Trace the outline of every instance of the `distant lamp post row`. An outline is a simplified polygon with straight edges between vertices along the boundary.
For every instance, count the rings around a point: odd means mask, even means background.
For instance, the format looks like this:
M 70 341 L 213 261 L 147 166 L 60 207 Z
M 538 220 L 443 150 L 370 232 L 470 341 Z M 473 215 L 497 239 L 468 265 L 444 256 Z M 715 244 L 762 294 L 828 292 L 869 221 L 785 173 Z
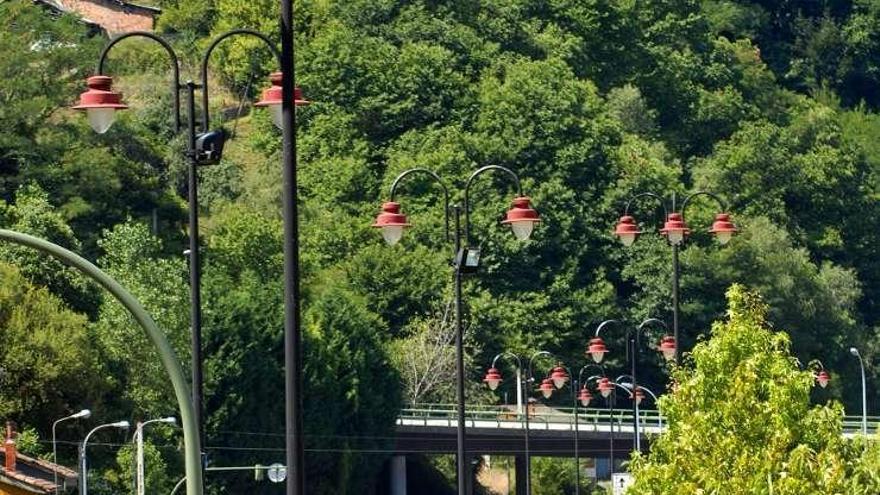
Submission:
M 198 166 L 219 163 L 227 136 L 222 128 L 211 130 L 208 81 L 208 64 L 213 50 L 223 41 L 233 36 L 242 35 L 258 38 L 264 42 L 285 72 L 292 73 L 290 62 L 286 64 L 274 42 L 261 33 L 243 28 L 222 33 L 210 43 L 202 58 L 201 71 L 201 85 L 191 81 L 180 84 L 180 64 L 176 52 L 165 39 L 151 32 L 135 31 L 122 34 L 112 39 L 102 51 L 97 67 L 97 75 L 87 78 L 87 90 L 81 94 L 79 102 L 73 109 L 84 111 L 93 130 L 102 134 L 108 131 L 115 119 L 117 112 L 129 108 L 122 100 L 122 94 L 112 89 L 113 78 L 104 74 L 104 66 L 110 51 L 117 43 L 132 37 L 147 38 L 160 44 L 170 57 L 172 71 L 171 94 L 174 133 L 182 129 L 181 92 L 186 94 L 186 125 L 188 168 L 189 247 L 187 253 L 189 257 L 191 311 L 192 396 L 201 444 L 204 445 L 203 396 L 203 372 L 200 275 L 201 269 L 198 233 Z M 293 129 L 285 130 L 284 173 L 293 175 L 291 187 L 284 188 L 285 258 L 285 290 L 289 292 L 294 284 L 298 287 L 298 263 L 294 254 L 289 253 L 289 245 L 296 246 L 296 215 L 287 210 L 295 209 L 295 202 L 287 196 L 295 193 L 295 149 L 290 152 Z M 282 71 L 270 75 L 271 86 L 262 92 L 262 99 L 254 106 L 267 108 L 275 125 L 282 129 L 284 111 L 291 105 L 284 105 Z M 286 403 L 290 404 L 291 424 L 301 425 L 301 400 L 298 396 L 301 366 L 288 363 L 285 367 L 285 380 L 287 384 L 298 383 L 293 389 L 297 397 L 288 397 Z M 299 329 L 292 321 L 296 297 L 285 296 L 285 339 L 293 338 L 295 345 L 285 345 L 286 360 L 292 352 L 299 352 Z M 292 108 L 308 104 L 299 88 L 293 88 Z M 290 454 L 289 466 L 301 466 L 302 448 Z M 197 123 L 196 90 L 201 90 L 201 103 L 202 121 Z M 288 436 L 293 438 L 301 446 L 301 434 L 292 431 Z
M 134 438 L 137 448 L 136 494 L 144 494 L 143 429 L 148 424 L 160 422 L 168 424 L 176 424 L 176 417 L 167 417 L 138 423 Z M 129 421 L 118 421 L 112 423 L 102 424 L 92 429 L 85 437 L 80 447 L 79 461 L 81 481 L 79 491 L 81 495 L 87 495 L 88 487 L 87 444 L 93 434 L 102 429 L 109 428 L 119 428 L 124 429 L 130 426 Z M 59 419 L 54 422 L 52 428 L 53 464 L 53 473 L 55 490 L 59 490 L 57 474 L 58 463 L 57 454 L 56 428 L 59 423 L 70 420 L 90 418 L 91 414 L 90 409 L 84 409 L 76 413 Z
M 470 175 L 464 187 L 463 205 L 450 204 L 449 190 L 443 180 L 433 171 L 423 168 L 413 168 L 400 173 L 391 185 L 389 201 L 384 203 L 372 227 L 379 229 L 386 243 L 393 246 L 399 242 L 405 230 L 411 226 L 406 215 L 401 212 L 401 205 L 395 201 L 396 192 L 403 179 L 416 174 L 427 176 L 442 188 L 444 199 L 444 210 L 447 241 L 452 240 L 453 246 L 452 264 L 454 273 L 457 395 L 457 460 L 456 467 L 458 495 L 466 495 L 468 481 L 465 414 L 463 322 L 462 274 L 476 272 L 479 266 L 480 250 L 472 244 L 472 232 L 470 220 L 470 189 L 475 179 L 486 172 L 501 172 L 512 180 L 518 194 L 513 201 L 513 205 L 501 223 L 510 225 L 516 238 L 520 240 L 527 240 L 540 220 L 538 213 L 530 206 L 530 198 L 524 196 L 518 175 L 509 168 L 495 165 L 480 167 Z M 450 211 L 454 217 L 454 227 L 450 236 Z M 461 218 L 462 210 L 464 214 L 464 228 L 462 233 Z
M 679 325 L 680 307 L 679 303 L 680 275 L 679 250 L 691 231 L 685 219 L 686 209 L 693 199 L 700 196 L 706 196 L 717 202 L 722 210 L 716 214 L 715 219 L 709 231 L 721 245 L 727 244 L 738 230 L 731 221 L 725 202 L 716 195 L 705 191 L 698 191 L 684 198 L 679 211 L 677 207 L 676 196 L 673 192 L 671 199 L 671 211 L 667 209 L 665 199 L 660 195 L 649 192 L 637 194 L 629 199 L 624 209 L 624 214 L 620 218 L 613 232 L 625 246 L 632 246 L 639 235 L 643 233 L 639 228 L 635 218 L 629 212 L 632 205 L 636 200 L 643 198 L 650 198 L 657 201 L 663 207 L 665 222 L 659 233 L 666 238 L 672 249 L 672 258 L 673 268 L 672 279 L 673 331 L 674 351 L 676 364 L 681 364 L 681 349 L 679 335 Z

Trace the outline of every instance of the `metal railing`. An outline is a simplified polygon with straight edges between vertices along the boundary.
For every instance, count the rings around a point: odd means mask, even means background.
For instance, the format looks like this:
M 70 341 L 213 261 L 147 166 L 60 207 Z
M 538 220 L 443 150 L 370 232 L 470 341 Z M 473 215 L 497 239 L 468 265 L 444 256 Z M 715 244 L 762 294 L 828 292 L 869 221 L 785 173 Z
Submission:
M 515 407 L 491 405 L 468 405 L 465 415 L 465 420 L 468 427 L 487 427 L 515 429 L 523 427 L 524 416 L 516 411 Z M 398 420 L 398 425 L 416 426 L 456 427 L 456 410 L 453 404 L 417 404 L 401 411 Z M 577 418 L 581 431 L 610 430 L 612 423 L 617 431 L 633 431 L 633 414 L 631 410 L 615 409 L 613 412 L 606 408 L 579 408 Z M 529 428 L 536 431 L 545 430 L 574 430 L 575 417 L 573 408 L 560 408 L 538 407 L 531 410 L 529 416 Z M 656 410 L 639 410 L 639 427 L 644 427 L 646 432 L 659 432 L 664 420 Z
M 415 404 L 401 410 L 396 424 L 410 426 L 456 427 L 456 406 L 452 404 Z M 524 422 L 523 414 L 518 413 L 515 406 L 493 405 L 468 405 L 465 414 L 465 420 L 468 427 L 520 428 Z M 632 409 L 615 409 L 613 412 L 606 408 L 578 408 L 578 427 L 584 431 L 610 430 L 612 423 L 616 431 L 632 432 L 633 414 Z M 530 410 L 529 421 L 531 430 L 565 430 L 574 428 L 574 408 L 553 408 L 540 406 Z M 644 409 L 639 411 L 639 423 L 646 433 L 659 433 L 665 425 L 665 419 L 655 409 Z M 862 416 L 844 416 L 843 421 L 843 433 L 848 435 L 860 433 L 862 425 Z M 880 424 L 880 416 L 868 416 L 868 434 L 876 433 Z

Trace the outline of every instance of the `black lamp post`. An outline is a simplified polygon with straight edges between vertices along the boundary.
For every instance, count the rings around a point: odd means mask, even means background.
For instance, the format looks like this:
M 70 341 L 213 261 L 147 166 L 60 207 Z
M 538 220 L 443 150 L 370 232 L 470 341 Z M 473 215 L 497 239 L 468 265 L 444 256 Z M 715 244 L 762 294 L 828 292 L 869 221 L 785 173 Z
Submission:
M 459 495 L 467 495 L 466 431 L 465 418 L 464 363 L 462 309 L 462 274 L 476 272 L 479 265 L 480 250 L 471 243 L 470 208 L 470 188 L 474 180 L 485 172 L 494 171 L 503 172 L 513 180 L 518 193 L 503 223 L 510 225 L 515 236 L 520 240 L 528 240 L 536 223 L 540 221 L 538 214 L 530 205 L 530 199 L 522 195 L 522 189 L 518 175 L 508 168 L 495 165 L 488 165 L 480 168 L 472 173 L 465 184 L 463 207 L 456 204 L 450 205 L 448 188 L 437 174 L 425 168 L 414 168 L 402 172 L 391 185 L 389 202 L 382 204 L 382 212 L 377 217 L 373 227 L 380 229 L 385 240 L 390 245 L 395 245 L 401 238 L 405 229 L 410 226 L 405 215 L 400 212 L 400 204 L 394 201 L 398 186 L 404 178 L 413 174 L 426 174 L 443 188 L 447 241 L 450 237 L 449 226 L 449 214 L 451 209 L 454 216 L 454 228 L 452 234 L 454 253 L 452 264 L 454 272 L 456 329 L 457 414 L 457 482 Z M 464 237 L 464 247 L 462 243 L 461 213 L 463 209 L 465 218 Z
M 666 325 L 660 320 L 653 318 L 648 318 L 635 327 L 627 327 L 626 333 L 627 347 L 627 353 L 631 370 L 630 376 L 632 380 L 634 393 L 639 390 L 637 379 L 637 366 L 638 356 L 641 349 L 641 333 L 648 329 L 650 325 L 659 325 L 666 331 Z M 612 324 L 621 324 L 619 320 L 604 320 L 597 328 L 593 338 L 591 338 L 587 353 L 593 357 L 594 361 L 601 362 L 608 351 L 600 334 L 603 329 Z M 668 335 L 664 335 L 656 349 L 663 354 L 664 358 L 668 361 L 675 357 L 677 348 L 673 338 Z M 639 401 L 633 400 L 633 424 L 636 450 L 640 452 L 640 439 L 638 418 L 639 414 Z
M 580 483 L 579 442 L 579 407 L 581 406 L 586 409 L 592 401 L 592 395 L 589 390 L 588 384 L 591 380 L 595 380 L 605 375 L 604 369 L 599 365 L 590 363 L 584 366 L 580 369 L 576 377 L 572 386 L 572 395 L 574 399 L 574 448 L 576 475 L 575 479 L 576 483 L 575 495 L 580 495 Z M 584 381 L 583 376 L 584 372 L 594 367 L 599 370 L 600 374 L 589 377 Z
M 244 29 L 228 31 L 215 38 L 204 53 L 201 68 L 201 85 L 191 81 L 181 84 L 178 56 L 165 39 L 150 32 L 137 31 L 125 33 L 114 38 L 102 49 L 97 68 L 97 74 L 86 81 L 89 89 L 81 95 L 79 104 L 72 108 L 85 111 L 92 127 L 98 133 L 105 133 L 113 123 L 116 111 L 126 109 L 120 93 L 113 91 L 111 77 L 104 75 L 104 66 L 109 52 L 118 43 L 130 37 L 143 37 L 157 42 L 168 52 L 172 65 L 172 112 L 175 132 L 181 131 L 180 91 L 186 94 L 186 126 L 188 167 L 189 259 L 192 334 L 191 339 L 193 404 L 200 437 L 204 446 L 203 397 L 203 362 L 201 336 L 200 253 L 198 235 L 198 167 L 220 162 L 227 134 L 222 128 L 211 130 L 209 112 L 208 65 L 212 52 L 221 41 L 236 35 L 251 36 L 263 40 L 281 66 L 282 72 L 271 75 L 272 87 L 263 92 L 263 99 L 255 105 L 268 107 L 275 123 L 283 128 L 284 200 L 285 348 L 286 361 L 287 406 L 297 408 L 296 430 L 288 420 L 288 442 L 296 441 L 298 449 L 288 444 L 288 452 L 299 460 L 287 469 L 293 472 L 291 485 L 297 483 L 302 486 L 302 463 L 301 400 L 299 386 L 291 388 L 290 382 L 301 382 L 301 361 L 298 356 L 299 348 L 298 244 L 297 239 L 294 121 L 293 105 L 308 104 L 293 87 L 292 24 L 282 19 L 282 53 L 267 36 L 256 31 Z M 202 122 L 196 122 L 196 90 L 202 91 Z
M 679 338 L 679 291 L 680 287 L 679 280 L 680 273 L 679 256 L 679 249 L 691 231 L 685 221 L 685 213 L 687 207 L 693 199 L 699 196 L 706 196 L 716 201 L 721 206 L 721 212 L 717 213 L 709 232 L 714 235 L 721 245 L 727 244 L 737 230 L 730 218 L 726 204 L 721 198 L 712 193 L 704 191 L 697 191 L 685 197 L 678 212 L 675 192 L 671 196 L 671 212 L 666 207 L 666 202 L 662 196 L 654 193 L 648 192 L 637 194 L 629 199 L 624 208 L 624 214 L 619 220 L 614 233 L 625 246 L 631 246 L 641 232 L 634 217 L 629 215 L 629 210 L 633 202 L 641 198 L 649 197 L 655 200 L 663 207 L 665 222 L 663 228 L 658 232 L 665 237 L 672 249 L 672 257 L 673 269 L 672 278 L 673 332 L 676 364 L 681 365 L 681 348 Z
M 583 388 L 589 393 L 589 386 L 591 382 L 595 381 L 597 390 L 606 401 L 609 414 L 610 428 L 609 442 L 610 462 L 610 467 L 612 474 L 614 470 L 614 405 L 616 397 L 616 392 L 615 383 L 608 379 L 602 367 L 598 366 L 602 374 L 590 376 L 583 383 Z
M 523 378 L 521 374 L 523 369 L 522 360 L 516 354 L 509 352 L 504 352 L 495 356 L 492 360 L 492 364 L 483 380 L 491 390 L 495 391 L 503 380 L 500 372 L 496 366 L 499 359 L 503 357 L 513 358 L 516 362 L 517 386 L 521 388 L 526 403 L 524 417 L 525 430 L 524 435 L 525 457 L 525 489 L 526 495 L 531 495 L 531 482 L 530 471 L 531 463 L 529 410 L 528 405 L 529 395 L 529 384 L 534 382 L 534 360 L 540 357 L 549 357 L 554 358 L 553 354 L 547 351 L 538 351 L 531 355 L 527 362 L 527 374 Z M 549 399 L 555 389 L 561 389 L 570 379 L 570 373 L 557 361 L 547 378 L 543 380 L 538 389 L 544 397 Z

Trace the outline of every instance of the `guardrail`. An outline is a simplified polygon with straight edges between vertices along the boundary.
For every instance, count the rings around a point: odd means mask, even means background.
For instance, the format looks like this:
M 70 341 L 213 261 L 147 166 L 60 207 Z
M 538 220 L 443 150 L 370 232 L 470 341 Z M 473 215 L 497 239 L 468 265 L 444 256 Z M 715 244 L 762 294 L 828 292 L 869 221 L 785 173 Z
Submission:
M 524 419 L 523 414 L 518 413 L 515 406 L 483 405 L 468 405 L 465 412 L 466 425 L 472 427 L 523 428 Z M 452 404 L 416 404 L 402 410 L 398 419 L 398 425 L 417 426 L 456 427 L 456 406 Z M 612 411 L 606 408 L 578 408 L 578 426 L 585 431 L 610 430 L 612 423 L 617 431 L 632 432 L 633 414 L 632 409 L 616 409 Z M 574 429 L 574 408 L 560 408 L 538 407 L 529 412 L 529 428 L 535 430 L 559 430 Z M 639 423 L 646 433 L 657 433 L 663 430 L 665 420 L 657 410 L 650 409 L 639 410 Z M 843 433 L 849 436 L 860 432 L 862 427 L 862 416 L 844 416 L 843 421 Z M 868 432 L 874 434 L 880 426 L 880 416 L 868 416 Z
M 467 406 L 465 417 L 466 425 L 470 427 L 520 428 L 524 427 L 524 415 L 517 412 L 515 407 L 484 405 Z M 448 404 L 418 404 L 413 407 L 402 409 L 398 419 L 398 425 L 414 426 L 455 427 L 457 423 L 455 406 Z M 577 417 L 579 428 L 585 431 L 611 430 L 612 424 L 617 431 L 632 431 L 633 415 L 632 410 L 615 409 L 613 412 L 607 409 L 579 408 Z M 529 429 L 534 430 L 573 430 L 575 421 L 574 408 L 552 408 L 538 407 L 529 412 Z M 647 432 L 659 432 L 663 424 L 663 419 L 656 410 L 639 410 L 639 425 Z

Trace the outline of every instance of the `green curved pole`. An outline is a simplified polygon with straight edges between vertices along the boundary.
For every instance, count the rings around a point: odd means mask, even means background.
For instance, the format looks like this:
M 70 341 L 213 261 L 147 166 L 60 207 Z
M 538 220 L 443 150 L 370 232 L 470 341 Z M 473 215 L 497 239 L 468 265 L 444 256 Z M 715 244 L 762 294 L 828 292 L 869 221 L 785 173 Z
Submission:
M 75 268 L 92 279 L 111 293 L 134 317 L 158 350 L 161 361 L 171 380 L 179 407 L 184 436 L 186 485 L 188 495 L 202 495 L 201 447 L 190 394 L 190 389 L 184 375 L 179 361 L 165 336 L 140 303 L 124 288 L 112 278 L 87 260 L 64 248 L 44 240 L 26 234 L 0 229 L 0 239 L 16 244 L 32 248 L 50 255 Z

